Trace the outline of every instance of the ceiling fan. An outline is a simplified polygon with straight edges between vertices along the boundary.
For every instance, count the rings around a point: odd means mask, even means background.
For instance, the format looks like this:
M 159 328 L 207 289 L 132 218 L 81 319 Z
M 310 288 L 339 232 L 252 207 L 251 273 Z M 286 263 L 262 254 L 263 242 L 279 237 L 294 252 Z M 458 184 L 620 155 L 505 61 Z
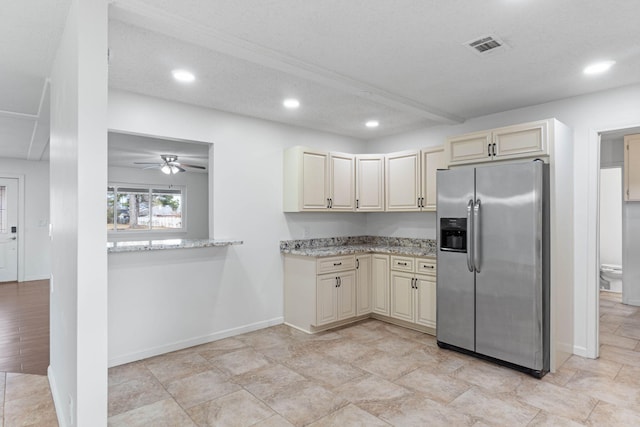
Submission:
M 144 162 L 134 162 L 134 164 L 143 165 L 151 165 L 143 169 L 158 168 L 163 172 L 168 175 L 175 174 L 186 171 L 185 167 L 188 168 L 206 170 L 206 167 L 198 165 L 187 164 L 178 162 L 178 155 L 163 154 L 159 156 L 162 158 L 162 163 Z

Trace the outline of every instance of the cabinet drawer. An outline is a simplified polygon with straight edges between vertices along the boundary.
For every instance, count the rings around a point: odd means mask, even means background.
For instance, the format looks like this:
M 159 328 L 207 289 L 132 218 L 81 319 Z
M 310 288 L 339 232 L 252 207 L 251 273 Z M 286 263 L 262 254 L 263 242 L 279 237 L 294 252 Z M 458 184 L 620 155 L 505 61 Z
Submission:
M 436 259 L 421 259 L 416 259 L 417 264 L 416 271 L 418 273 L 431 275 L 435 275 L 436 271 Z
M 415 259 L 411 257 L 393 256 L 391 258 L 391 270 L 410 272 L 415 272 L 414 267 Z
M 348 255 L 346 256 L 340 256 L 321 258 L 317 259 L 317 274 L 321 274 L 339 271 L 350 270 L 355 270 L 355 255 Z

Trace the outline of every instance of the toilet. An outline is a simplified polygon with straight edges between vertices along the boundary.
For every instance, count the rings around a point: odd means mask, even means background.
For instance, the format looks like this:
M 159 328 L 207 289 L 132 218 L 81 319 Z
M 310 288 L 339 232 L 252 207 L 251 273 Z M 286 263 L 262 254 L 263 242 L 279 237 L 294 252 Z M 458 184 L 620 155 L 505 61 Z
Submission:
M 602 264 L 600 270 L 600 289 L 615 292 L 622 292 L 622 267 L 618 265 Z

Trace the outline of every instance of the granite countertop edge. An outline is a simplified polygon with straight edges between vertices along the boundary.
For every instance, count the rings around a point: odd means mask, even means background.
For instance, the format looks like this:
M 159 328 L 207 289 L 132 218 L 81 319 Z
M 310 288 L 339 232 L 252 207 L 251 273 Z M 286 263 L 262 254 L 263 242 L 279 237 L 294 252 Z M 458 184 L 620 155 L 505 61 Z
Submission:
M 233 245 L 239 245 L 243 244 L 243 240 L 231 239 L 168 239 L 164 240 L 125 241 L 119 242 L 107 242 L 107 253 L 139 252 L 150 251 L 173 249 L 187 249 L 213 247 L 223 247 Z
M 435 250 L 428 248 L 407 247 L 399 246 L 362 245 L 361 245 L 343 245 L 318 248 L 308 248 L 282 249 L 280 253 L 294 255 L 314 257 L 320 257 L 342 255 L 348 255 L 358 253 L 379 253 L 401 255 L 425 257 L 436 257 Z

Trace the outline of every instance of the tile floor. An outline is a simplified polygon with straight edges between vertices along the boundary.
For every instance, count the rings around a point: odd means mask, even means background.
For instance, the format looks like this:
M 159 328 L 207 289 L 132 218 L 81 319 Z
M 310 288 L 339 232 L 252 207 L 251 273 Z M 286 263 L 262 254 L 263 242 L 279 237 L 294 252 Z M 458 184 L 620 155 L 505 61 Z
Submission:
M 332 332 L 310 336 L 282 325 L 113 368 L 109 372 L 109 426 L 115 426 L 388 426 L 625 426 L 640 425 L 640 309 L 622 305 L 616 295 L 603 293 L 601 297 L 601 359 L 593 360 L 573 356 L 554 374 L 549 374 L 541 380 L 486 362 L 438 348 L 433 337 L 370 319 Z M 38 384 L 46 389 L 46 377 L 6 374 L 6 385 L 0 381 L 0 391 L 5 387 L 4 426 L 27 425 L 53 426 L 32 418 L 41 412 L 35 401 L 29 408 L 20 398 L 34 392 L 21 390 Z M 14 416 L 18 409 L 32 417 L 21 419 Z M 42 409 L 49 409 L 40 391 Z

